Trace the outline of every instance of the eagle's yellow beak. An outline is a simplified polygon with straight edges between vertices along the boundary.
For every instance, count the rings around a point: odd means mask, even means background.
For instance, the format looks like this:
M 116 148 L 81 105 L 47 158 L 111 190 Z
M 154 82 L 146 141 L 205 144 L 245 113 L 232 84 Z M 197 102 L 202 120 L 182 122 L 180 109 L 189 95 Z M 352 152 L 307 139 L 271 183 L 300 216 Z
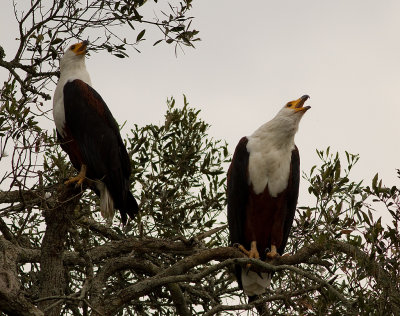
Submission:
M 87 47 L 89 43 L 86 39 L 85 41 L 75 44 L 71 46 L 71 50 L 77 55 L 81 55 L 86 54 L 87 50 Z
M 311 108 L 312 107 L 308 106 L 303 107 L 304 104 L 306 100 L 310 98 L 308 95 L 303 95 L 302 97 L 294 101 L 289 102 L 287 105 L 288 108 L 291 108 L 296 112 L 302 111 L 305 112 Z

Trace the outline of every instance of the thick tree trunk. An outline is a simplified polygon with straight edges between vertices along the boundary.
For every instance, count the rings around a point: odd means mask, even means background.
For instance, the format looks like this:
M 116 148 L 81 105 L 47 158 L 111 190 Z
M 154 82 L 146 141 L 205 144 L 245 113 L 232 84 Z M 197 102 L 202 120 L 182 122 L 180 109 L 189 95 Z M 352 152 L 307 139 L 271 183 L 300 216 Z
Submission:
M 60 297 L 65 295 L 66 284 L 63 260 L 63 253 L 65 250 L 65 244 L 68 230 L 74 210 L 79 200 L 80 192 L 70 187 L 61 186 L 58 196 L 58 205 L 54 208 L 48 208 L 44 213 L 46 224 L 46 231 L 43 240 L 41 249 L 40 270 L 40 301 L 37 306 L 44 312 L 46 316 L 56 316 L 60 315 L 63 300 L 57 299 L 45 299 L 54 296 Z
M 0 235 L 0 314 L 3 315 L 1 312 L 7 313 L 9 315 L 28 316 L 43 316 L 43 313 L 33 305 L 25 299 L 23 292 L 21 288 L 18 276 L 16 263 L 17 253 L 15 245 Z

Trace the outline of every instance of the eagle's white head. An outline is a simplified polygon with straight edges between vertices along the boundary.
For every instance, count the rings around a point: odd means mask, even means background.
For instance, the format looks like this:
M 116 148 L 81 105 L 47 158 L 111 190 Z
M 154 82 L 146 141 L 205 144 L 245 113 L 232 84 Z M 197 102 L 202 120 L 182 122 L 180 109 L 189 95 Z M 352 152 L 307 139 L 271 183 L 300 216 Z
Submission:
M 60 60 L 60 76 L 55 93 L 54 98 L 54 102 L 62 102 L 62 93 L 64 85 L 68 82 L 78 79 L 83 81 L 91 86 L 91 81 L 90 76 L 86 68 L 85 61 L 85 57 L 87 52 L 87 48 L 89 43 L 88 41 L 84 41 L 79 43 L 72 45 L 66 49 L 64 54 Z
M 298 129 L 300 121 L 306 111 L 307 111 L 312 107 L 308 106 L 304 106 L 305 101 L 310 98 L 308 95 L 304 95 L 297 100 L 288 102 L 277 114 L 271 121 L 267 123 L 269 126 L 270 131 L 274 131 L 277 135 L 277 137 L 289 138 L 294 136 Z
M 72 68 L 85 68 L 85 56 L 87 52 L 87 47 L 89 43 L 88 41 L 84 41 L 79 43 L 71 45 L 70 47 L 66 49 L 63 56 L 60 61 L 60 69 L 61 75 L 64 71 L 68 71 Z
M 277 114 L 274 118 L 257 129 L 250 137 L 253 138 L 260 138 L 261 142 L 271 146 L 278 146 L 278 147 L 287 145 L 291 148 L 294 141 L 294 137 L 298 129 L 300 121 L 306 111 L 307 111 L 312 107 L 308 106 L 304 106 L 305 101 L 310 98 L 308 95 L 304 95 L 297 100 L 288 102 Z

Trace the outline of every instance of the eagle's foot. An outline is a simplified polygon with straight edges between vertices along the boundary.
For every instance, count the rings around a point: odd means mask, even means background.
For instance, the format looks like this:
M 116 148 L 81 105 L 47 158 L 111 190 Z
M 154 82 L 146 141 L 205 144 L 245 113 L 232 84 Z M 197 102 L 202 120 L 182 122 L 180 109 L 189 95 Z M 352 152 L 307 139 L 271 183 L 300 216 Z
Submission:
M 277 252 L 277 249 L 275 245 L 271 245 L 271 251 L 270 251 L 266 253 L 266 257 L 270 259 L 278 258 L 280 256 Z
M 250 255 L 250 251 L 246 250 L 246 249 L 243 245 L 239 244 L 235 244 L 234 246 L 235 246 L 242 252 L 247 256 L 249 256 Z
M 74 185 L 77 187 L 81 185 L 82 185 L 85 180 L 85 177 L 82 178 L 78 173 L 78 176 L 72 177 L 63 183 L 66 185 L 69 185 L 73 183 L 77 183 Z
M 81 169 L 78 175 L 74 177 L 72 177 L 63 183 L 66 185 L 69 185 L 76 182 L 75 187 L 81 186 L 85 181 L 86 179 L 86 165 L 82 165 Z
M 256 241 L 252 241 L 251 243 L 251 247 L 250 251 L 246 250 L 245 247 L 239 244 L 238 247 L 238 249 L 242 251 L 244 254 L 250 258 L 260 259 L 259 253 L 256 246 Z M 251 264 L 247 264 L 247 268 L 250 268 Z

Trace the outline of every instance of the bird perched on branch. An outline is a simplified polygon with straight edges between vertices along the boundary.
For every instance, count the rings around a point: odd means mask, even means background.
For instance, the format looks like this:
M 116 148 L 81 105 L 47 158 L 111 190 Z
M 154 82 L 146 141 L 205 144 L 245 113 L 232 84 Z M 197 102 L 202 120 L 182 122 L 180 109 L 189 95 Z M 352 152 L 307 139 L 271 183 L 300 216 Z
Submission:
M 227 184 L 228 220 L 231 243 L 236 245 L 249 257 L 263 260 L 276 257 L 283 254 L 294 218 L 299 190 L 300 164 L 299 152 L 294 142 L 295 133 L 298 129 L 299 123 L 304 114 L 311 106 L 303 106 L 309 96 L 305 95 L 295 101 L 288 102 L 273 119 L 260 127 L 250 136 L 244 137 L 240 140 L 235 150 L 231 164 L 228 171 Z M 243 268 L 236 266 L 236 275 L 239 285 L 250 298 L 263 293 L 270 286 L 271 274 L 254 272 L 249 268 Z
M 101 213 L 109 222 L 114 217 L 114 209 L 119 209 L 123 224 L 127 223 L 127 214 L 132 220 L 139 209 L 138 204 L 130 191 L 130 184 L 129 179 L 131 172 L 130 158 L 121 138 L 118 125 L 103 99 L 92 86 L 89 74 L 86 69 L 85 60 L 88 44 L 88 40 L 68 47 L 60 61 L 60 76 L 53 99 L 53 112 L 58 138 L 64 151 L 68 154 L 72 164 L 80 172 L 77 176 L 67 180 L 66 184 L 80 185 L 86 181 L 89 185 L 100 197 L 100 205 Z

